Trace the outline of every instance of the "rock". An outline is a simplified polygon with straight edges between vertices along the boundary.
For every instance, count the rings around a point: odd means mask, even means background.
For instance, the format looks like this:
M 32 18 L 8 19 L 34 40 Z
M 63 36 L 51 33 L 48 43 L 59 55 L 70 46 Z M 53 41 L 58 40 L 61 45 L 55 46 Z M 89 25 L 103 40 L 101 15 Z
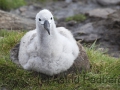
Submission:
M 120 22 L 120 17 L 119 19 L 120 15 L 120 10 L 117 10 L 117 11 L 113 13 L 108 16 L 108 19 L 112 20 L 112 22 Z
M 118 52 L 114 52 L 110 54 L 113 58 L 114 57 L 119 58 L 120 56 L 120 51 Z
M 120 10 L 119 10 L 114 13 L 109 15 L 109 17 L 107 21 L 110 25 L 109 28 L 111 28 L 113 32 L 112 35 L 114 35 L 115 40 L 118 45 L 120 45 L 120 38 L 119 40 L 120 36 L 120 17 L 119 19 L 120 15 Z
M 41 9 L 40 5 L 36 4 L 32 5 L 31 5 L 24 7 L 25 6 L 21 7 L 21 8 L 26 9 L 22 12 L 21 13 L 20 15 L 24 17 L 29 18 L 35 20 L 35 17 L 36 15 Z M 20 8 L 18 9 L 20 10 Z
M 105 6 L 108 5 L 106 6 L 111 5 L 119 5 L 120 4 L 120 0 L 95 0 L 101 5 Z
M 109 17 L 107 16 L 115 12 L 117 10 L 114 10 L 110 8 L 102 8 L 104 9 L 97 8 L 99 9 L 94 9 L 90 11 L 89 11 L 85 13 L 92 17 L 105 18 L 105 19 Z
M 65 0 L 66 3 L 71 3 L 73 1 L 71 0 Z
M 90 65 L 88 57 L 86 52 L 83 46 L 78 42 L 77 43 L 79 47 L 80 52 L 79 55 L 75 61 L 72 67 L 68 70 L 62 73 L 68 74 L 71 73 L 76 73 L 77 71 L 75 70 L 79 70 L 80 73 L 82 70 L 87 70 L 87 72 L 90 68 Z M 11 61 L 18 65 L 18 66 L 22 68 L 20 65 L 18 57 L 19 49 L 19 44 L 20 43 L 16 44 L 16 46 L 10 50 L 10 57 Z
M 0 29 L 8 29 L 12 30 L 10 29 L 15 30 L 24 30 L 22 29 L 27 30 L 31 30 L 35 28 L 35 21 L 30 19 L 28 19 L 21 17 L 17 16 L 17 15 L 2 11 L 1 9 L 0 12 Z
M 75 26 L 76 23 L 77 25 L 77 21 L 72 20 L 72 21 L 67 22 L 67 25 L 70 26 Z
M 79 40 L 83 40 L 81 41 L 88 43 L 96 41 L 94 40 L 99 40 L 101 37 L 102 36 L 98 33 L 101 33 L 101 31 L 99 31 L 99 29 L 94 28 L 93 23 L 88 23 L 82 26 L 77 28 L 77 30 L 73 33 L 75 38 L 75 39 Z M 103 32 L 102 31 L 102 33 L 103 33 Z
M 27 6 L 23 6 L 19 8 L 20 13 L 21 12 L 25 12 L 27 10 Z

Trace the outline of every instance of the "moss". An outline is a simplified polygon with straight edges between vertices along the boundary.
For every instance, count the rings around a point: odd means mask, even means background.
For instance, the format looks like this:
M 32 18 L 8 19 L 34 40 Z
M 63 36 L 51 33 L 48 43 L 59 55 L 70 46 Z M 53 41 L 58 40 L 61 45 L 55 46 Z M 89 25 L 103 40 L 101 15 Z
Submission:
M 69 17 L 66 18 L 65 21 L 69 21 L 73 20 L 78 21 L 82 21 L 86 20 L 86 16 L 82 14 L 79 14 Z
M 0 0 L 0 9 L 5 10 L 9 10 L 20 7 L 21 6 L 25 5 L 25 1 L 23 0 Z

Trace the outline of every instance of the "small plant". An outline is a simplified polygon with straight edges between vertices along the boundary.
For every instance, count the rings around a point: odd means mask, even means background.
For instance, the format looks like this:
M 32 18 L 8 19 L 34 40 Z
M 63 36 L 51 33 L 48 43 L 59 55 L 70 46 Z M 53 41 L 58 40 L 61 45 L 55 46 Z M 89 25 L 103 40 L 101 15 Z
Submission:
M 67 18 L 66 19 L 65 21 L 69 21 L 73 20 L 78 21 L 84 21 L 86 18 L 86 16 L 82 14 L 78 14 Z
M 25 1 L 23 0 L 0 0 L 0 9 L 4 10 L 8 10 L 19 7 L 25 5 Z

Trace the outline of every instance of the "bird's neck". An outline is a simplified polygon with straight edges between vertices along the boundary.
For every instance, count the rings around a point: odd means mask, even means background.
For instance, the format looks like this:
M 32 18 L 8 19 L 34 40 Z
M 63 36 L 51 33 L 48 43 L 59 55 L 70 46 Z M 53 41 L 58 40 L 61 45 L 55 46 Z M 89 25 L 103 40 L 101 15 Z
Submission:
M 57 41 L 58 32 L 56 30 L 56 26 L 54 26 L 53 26 L 51 31 L 50 29 L 50 36 L 48 33 L 44 28 L 41 28 L 37 27 L 38 41 L 39 39 L 40 44 L 49 45 L 50 44 L 54 44 L 55 41 Z

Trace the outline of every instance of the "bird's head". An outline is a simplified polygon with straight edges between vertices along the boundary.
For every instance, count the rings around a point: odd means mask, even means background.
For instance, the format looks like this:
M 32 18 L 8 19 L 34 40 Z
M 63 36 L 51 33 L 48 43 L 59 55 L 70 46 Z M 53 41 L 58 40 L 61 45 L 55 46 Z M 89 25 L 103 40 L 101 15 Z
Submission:
M 44 29 L 47 30 L 47 31 L 50 36 L 50 31 L 52 27 L 54 24 L 54 19 L 52 14 L 49 10 L 45 9 L 41 10 L 41 11 L 37 13 L 36 18 L 36 23 L 38 26 L 39 27 Z

